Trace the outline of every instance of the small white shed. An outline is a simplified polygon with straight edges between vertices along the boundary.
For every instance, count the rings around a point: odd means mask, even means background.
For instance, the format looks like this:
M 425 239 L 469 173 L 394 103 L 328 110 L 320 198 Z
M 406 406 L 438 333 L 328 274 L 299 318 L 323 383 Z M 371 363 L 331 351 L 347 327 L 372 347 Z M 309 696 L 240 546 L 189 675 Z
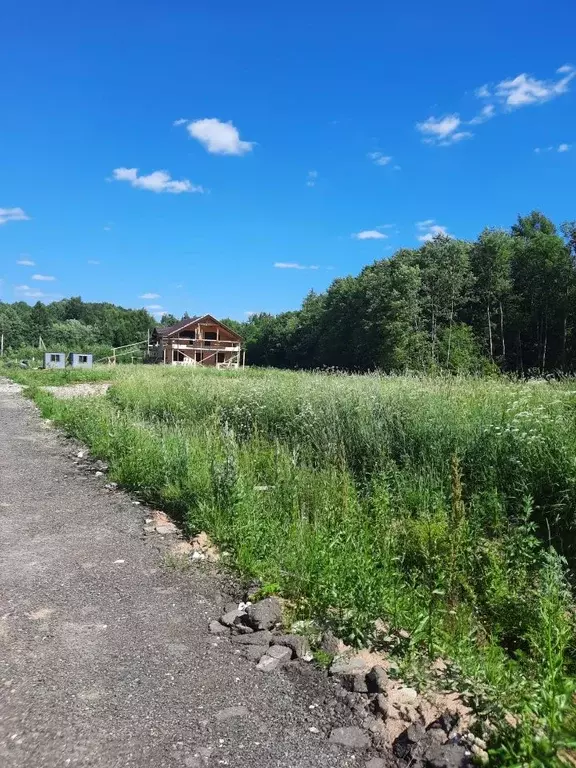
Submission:
M 91 368 L 93 364 L 93 355 L 84 353 L 69 353 L 68 359 L 69 365 L 73 368 Z
M 66 358 L 65 353 L 57 352 L 44 352 L 44 368 L 65 368 Z

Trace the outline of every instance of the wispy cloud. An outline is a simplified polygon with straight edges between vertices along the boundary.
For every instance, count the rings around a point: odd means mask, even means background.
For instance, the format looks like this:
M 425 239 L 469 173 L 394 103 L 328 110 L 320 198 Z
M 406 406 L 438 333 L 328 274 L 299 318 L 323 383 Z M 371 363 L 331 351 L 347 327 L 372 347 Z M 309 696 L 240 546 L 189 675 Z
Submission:
M 278 269 L 284 269 L 307 270 L 318 270 L 320 266 L 314 265 L 303 265 L 296 262 L 275 262 L 274 267 Z
M 360 231 L 351 235 L 352 238 L 359 240 L 376 240 L 387 239 L 388 235 L 376 229 L 373 230 L 366 230 Z
M 314 170 L 310 170 L 307 174 L 306 182 L 306 186 L 310 187 L 314 187 L 316 184 L 318 177 L 318 171 Z
M 174 121 L 172 125 L 176 127 L 186 124 L 188 121 L 188 119 L 186 118 L 181 118 L 174 120 Z
M 468 125 L 476 125 L 484 123 L 491 119 L 495 116 L 496 112 L 495 106 L 492 104 L 486 104 L 476 116 L 469 121 Z
M 571 149 L 571 145 L 566 143 L 562 143 L 558 145 L 552 145 L 545 147 L 535 147 L 534 152 L 538 154 L 543 153 L 552 152 L 563 153 L 567 152 Z
M 241 140 L 238 130 L 231 121 L 223 122 L 215 118 L 206 118 L 191 122 L 186 126 L 191 137 L 199 141 L 207 151 L 214 154 L 229 155 L 243 155 L 252 151 L 255 142 Z
M 90 265 L 100 265 L 100 261 L 98 260 L 89 259 L 87 262 Z
M 432 240 L 439 235 L 447 237 L 451 237 L 446 226 L 438 225 L 433 218 L 422 221 L 416 223 L 417 233 L 417 238 L 419 241 L 424 243 Z
M 167 171 L 161 170 L 155 171 L 147 175 L 138 175 L 138 169 L 121 167 L 113 170 L 113 179 L 119 181 L 126 181 L 130 183 L 132 187 L 160 193 L 165 192 L 173 194 L 178 194 L 186 192 L 192 192 L 203 193 L 204 189 L 200 186 L 192 184 L 188 179 L 178 180 L 173 180 L 171 176 Z
M 566 64 L 555 71 L 561 77 L 551 80 L 538 79 L 526 73 L 522 73 L 514 78 L 500 81 L 495 87 L 494 92 L 495 97 L 508 109 L 514 109 L 533 104 L 542 104 L 568 91 L 570 83 L 576 76 L 576 69 L 571 65 Z
M 140 298 L 150 300 L 156 299 L 160 298 L 160 294 L 155 293 L 151 292 L 149 292 L 141 295 L 140 294 Z
M 21 207 L 13 207 L 11 208 L 0 208 L 0 226 L 10 221 L 23 221 L 31 219 L 24 211 Z
M 37 298 L 35 299 L 46 298 L 51 295 L 38 290 L 34 290 L 27 285 L 16 285 L 15 288 L 15 292 L 23 297 L 28 298 Z
M 50 275 L 37 274 L 33 274 L 31 278 L 32 280 L 39 281 L 43 281 L 47 282 L 51 281 L 55 281 L 56 279 L 54 276 Z
M 22 258 L 16 261 L 17 264 L 23 266 L 35 266 L 35 262 L 28 258 Z
M 148 311 L 155 310 L 161 310 L 164 308 L 160 305 L 156 304 L 152 304 L 145 307 L 145 309 L 150 310 Z
M 386 156 L 382 153 L 378 151 L 368 153 L 368 158 L 372 160 L 374 164 L 380 166 L 384 166 L 389 164 L 393 158 L 390 156 Z
M 462 120 L 458 114 L 449 114 L 439 118 L 430 117 L 426 120 L 416 125 L 417 130 L 424 136 L 423 140 L 425 143 L 442 146 L 447 146 L 472 137 L 473 133 L 466 131 L 459 131 L 458 129 L 462 124 Z
M 480 125 L 492 119 L 498 115 L 508 113 L 523 106 L 542 104 L 567 92 L 576 75 L 576 68 L 570 64 L 566 64 L 556 69 L 556 77 L 551 79 L 539 79 L 527 73 L 522 73 L 512 78 L 502 80 L 495 84 L 486 83 L 475 90 L 474 95 L 479 99 L 486 102 L 479 112 L 469 120 L 463 120 L 457 112 L 438 117 L 430 117 L 426 120 L 415 125 L 417 129 L 423 136 L 424 143 L 439 146 L 447 146 L 472 137 L 472 133 L 462 127 Z

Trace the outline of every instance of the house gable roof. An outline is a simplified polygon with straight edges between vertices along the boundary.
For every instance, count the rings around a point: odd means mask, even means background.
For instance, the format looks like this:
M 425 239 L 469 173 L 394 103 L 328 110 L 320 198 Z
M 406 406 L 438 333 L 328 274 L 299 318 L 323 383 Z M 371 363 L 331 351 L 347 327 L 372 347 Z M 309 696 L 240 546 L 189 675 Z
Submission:
M 200 316 L 196 316 L 182 320 L 174 325 L 166 327 L 158 327 L 154 329 L 156 335 L 163 338 L 171 336 L 189 326 L 205 320 L 209 320 L 227 331 L 237 339 L 237 340 L 242 341 L 242 337 L 235 331 L 209 314 L 207 314 Z

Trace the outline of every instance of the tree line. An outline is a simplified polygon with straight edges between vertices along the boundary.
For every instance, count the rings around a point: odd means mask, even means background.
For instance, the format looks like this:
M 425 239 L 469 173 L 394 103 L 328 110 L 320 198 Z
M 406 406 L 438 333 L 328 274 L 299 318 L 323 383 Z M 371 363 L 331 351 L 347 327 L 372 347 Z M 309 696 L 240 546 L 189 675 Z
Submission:
M 417 370 L 549 372 L 576 368 L 576 222 L 567 222 L 558 230 L 553 222 L 538 211 L 519 217 L 510 230 L 485 228 L 474 242 L 439 235 L 415 249 L 405 248 L 364 268 L 359 275 L 335 279 L 325 293 L 310 292 L 299 310 L 273 315 L 265 313 L 254 315 L 246 323 L 233 323 L 246 341 L 248 362 L 252 365 L 300 368 L 336 367 L 351 370 L 381 369 L 386 371 Z
M 109 348 L 129 344 L 146 339 L 147 332 L 157 324 L 152 316 L 144 309 L 126 309 L 110 303 L 95 303 L 83 302 L 79 296 L 46 304 L 38 302 L 31 306 L 25 302 L 0 303 L 0 331 L 4 336 L 5 350 L 19 350 L 29 347 L 38 347 L 41 341 L 49 348 L 67 351 L 92 352 L 96 347 Z

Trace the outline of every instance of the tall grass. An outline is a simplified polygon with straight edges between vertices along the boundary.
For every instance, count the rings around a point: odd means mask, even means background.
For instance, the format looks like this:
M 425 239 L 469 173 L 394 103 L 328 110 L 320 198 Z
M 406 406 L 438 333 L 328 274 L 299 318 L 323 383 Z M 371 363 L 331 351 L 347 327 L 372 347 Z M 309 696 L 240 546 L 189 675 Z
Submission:
M 192 531 L 206 527 L 245 572 L 276 586 L 295 603 L 299 616 L 328 620 L 343 637 L 357 643 L 370 642 L 374 619 L 382 617 L 395 629 L 408 629 L 411 640 L 397 649 L 404 674 L 425 677 L 426 662 L 439 655 L 448 661 L 453 683 L 465 690 L 476 709 L 500 724 L 505 711 L 516 713 L 521 726 L 503 737 L 498 761 L 521 765 L 554 753 L 565 740 L 572 705 L 575 613 L 566 561 L 574 562 L 576 509 L 576 386 L 573 381 L 528 383 L 500 380 L 324 375 L 274 371 L 214 372 L 155 368 L 124 371 L 105 398 L 94 401 L 54 401 L 44 393 L 37 394 L 42 407 L 109 461 L 114 478 L 178 515 Z

